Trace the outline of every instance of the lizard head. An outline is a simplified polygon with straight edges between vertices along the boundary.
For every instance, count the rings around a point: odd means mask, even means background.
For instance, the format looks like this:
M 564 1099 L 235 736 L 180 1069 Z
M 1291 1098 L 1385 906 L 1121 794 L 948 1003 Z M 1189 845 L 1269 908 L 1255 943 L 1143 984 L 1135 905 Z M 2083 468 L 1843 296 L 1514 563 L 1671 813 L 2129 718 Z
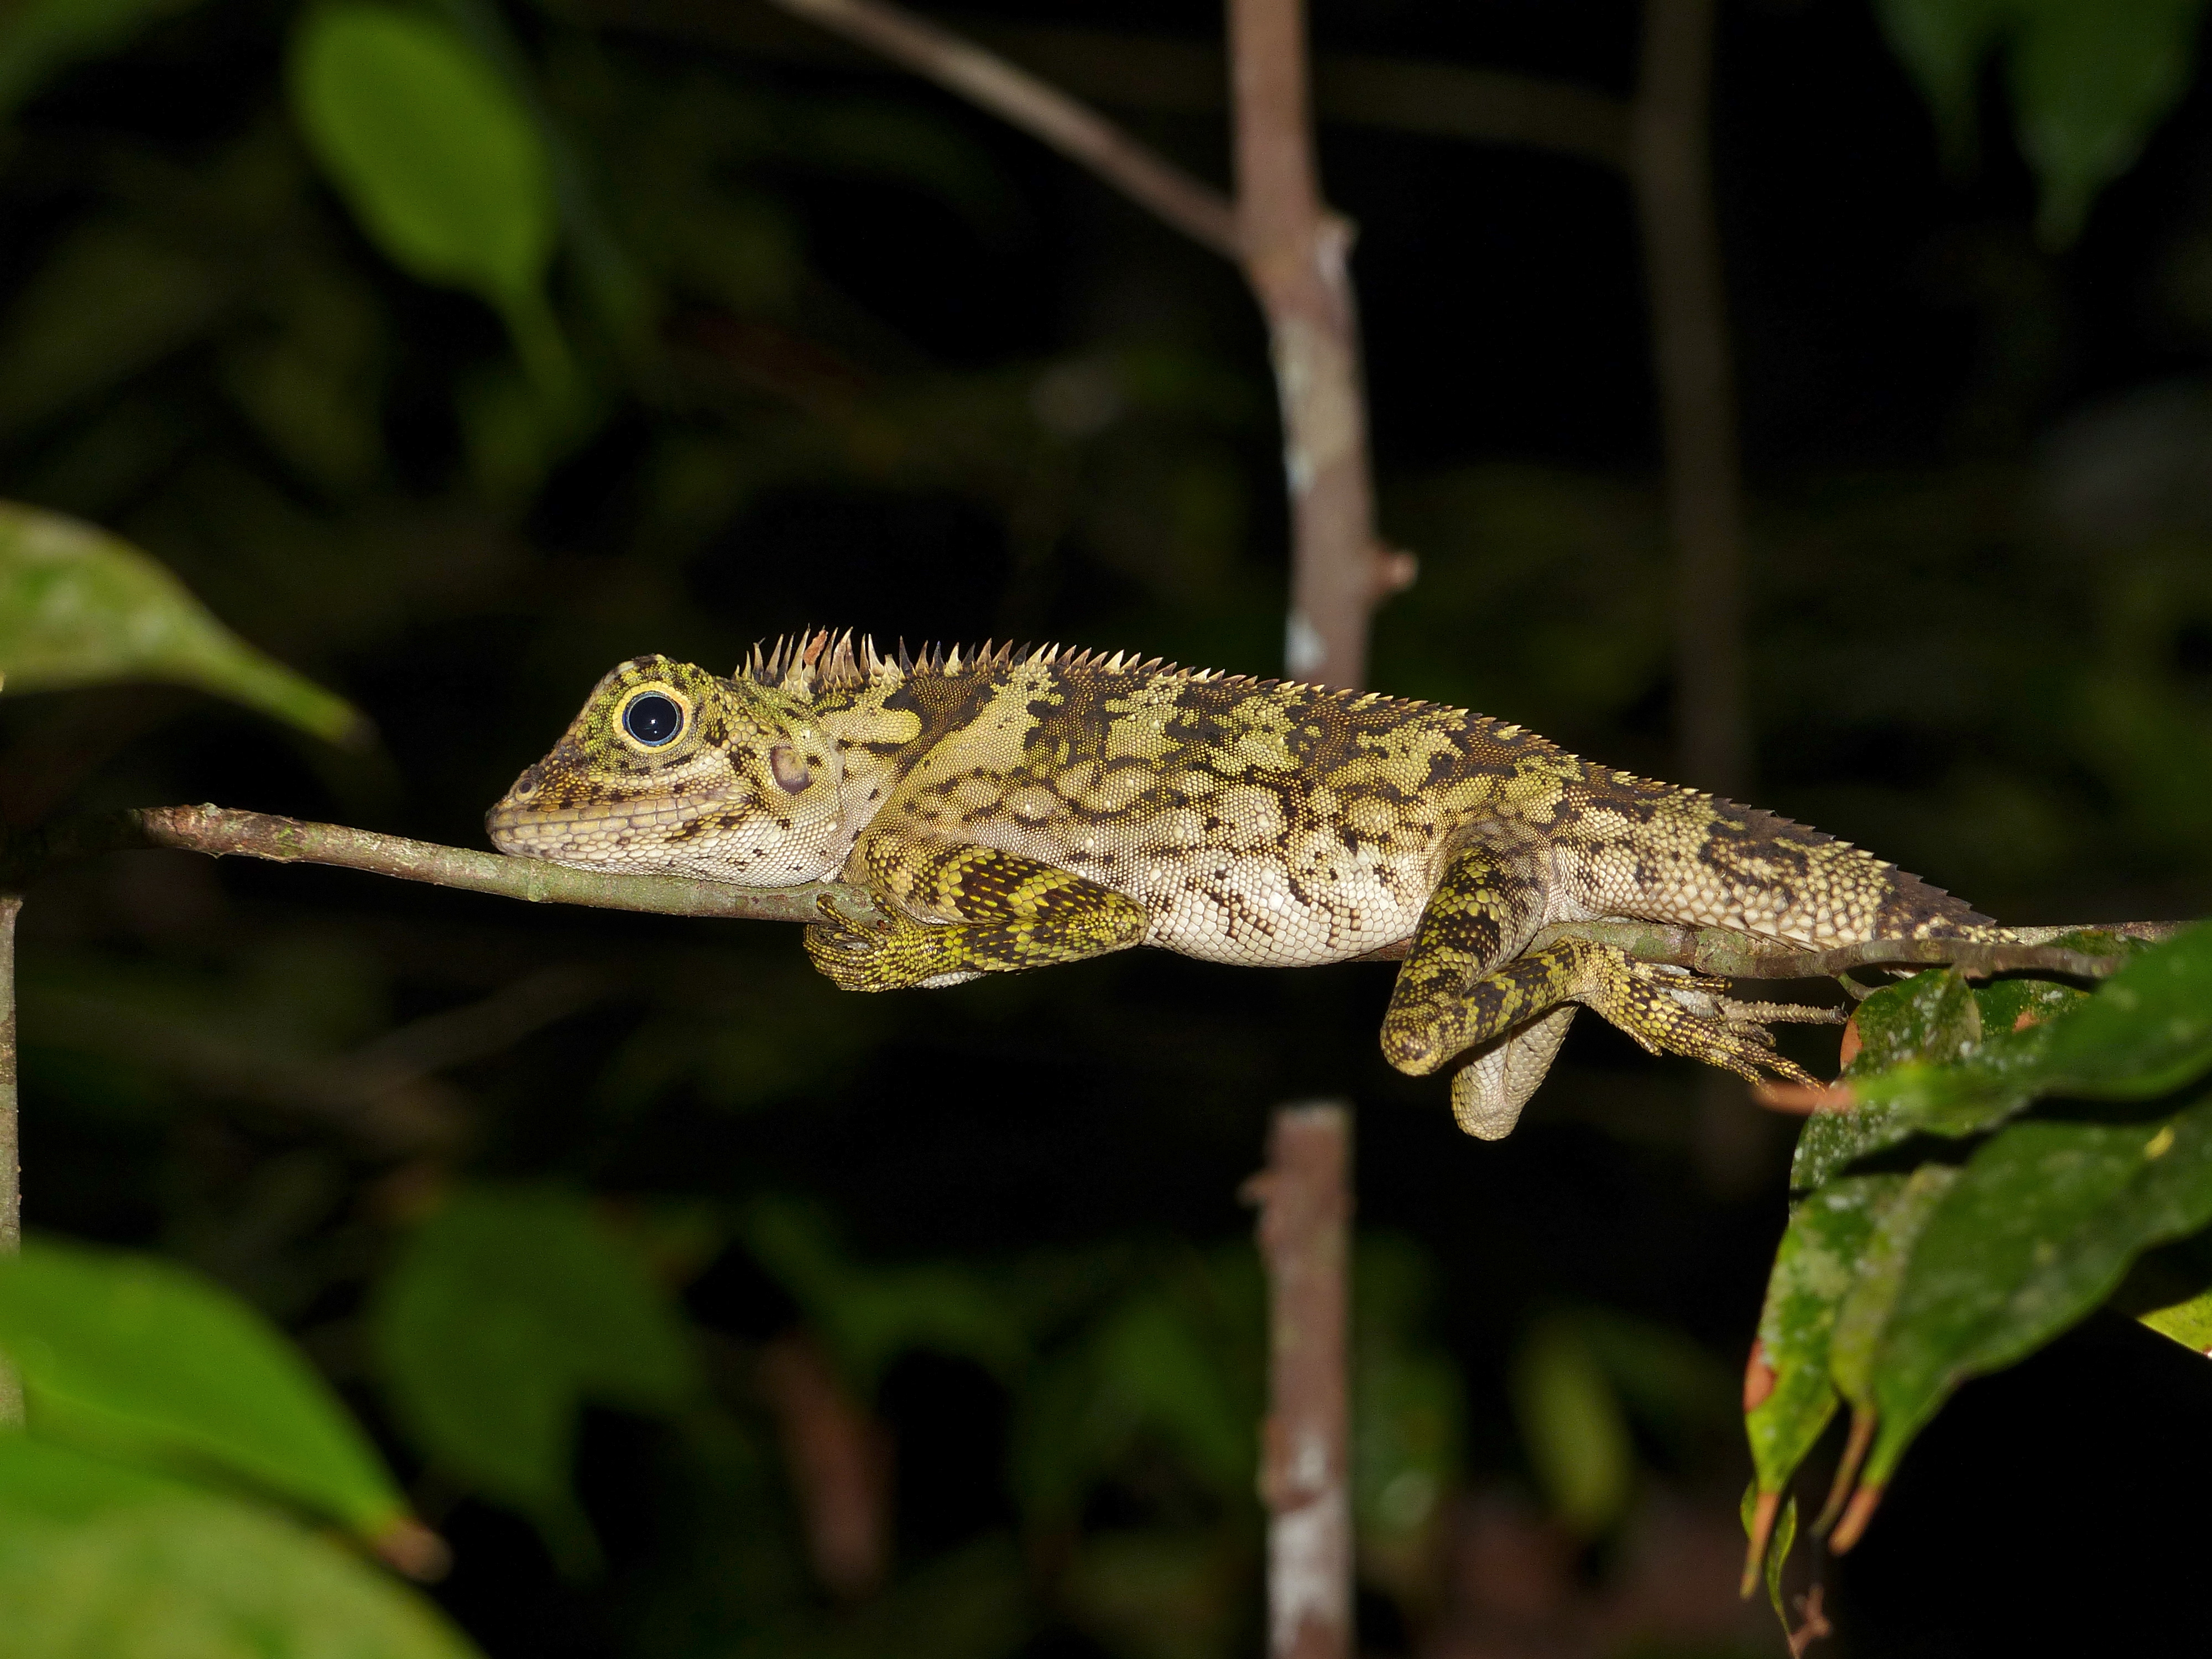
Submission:
M 587 868 L 690 876 L 757 885 L 791 885 L 825 878 L 843 860 L 851 838 L 842 825 L 842 754 L 803 696 L 746 679 L 729 680 L 655 654 L 626 661 L 603 678 L 554 750 L 525 771 L 486 817 L 491 840 L 503 852 Z

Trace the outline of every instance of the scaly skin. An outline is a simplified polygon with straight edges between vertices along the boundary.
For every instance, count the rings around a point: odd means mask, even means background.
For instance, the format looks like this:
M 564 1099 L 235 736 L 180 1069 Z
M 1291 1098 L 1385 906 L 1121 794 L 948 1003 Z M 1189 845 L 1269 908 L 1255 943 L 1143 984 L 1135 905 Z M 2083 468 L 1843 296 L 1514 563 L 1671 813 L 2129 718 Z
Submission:
M 1588 763 L 1520 728 L 1456 708 L 1050 649 L 884 658 L 869 643 L 819 635 L 754 654 L 730 680 L 658 656 L 635 659 L 607 675 L 552 753 L 526 772 L 487 820 L 501 850 L 589 868 L 681 874 L 766 886 L 836 878 L 866 886 L 894 922 L 886 933 L 860 932 L 832 918 L 805 930 L 814 964 L 847 990 L 938 986 L 1151 944 L 1216 962 L 1285 966 L 1338 962 L 1412 939 L 1382 1028 L 1383 1054 L 1401 1071 L 1424 1075 L 1455 1062 L 1454 1111 L 1471 1133 L 1504 1134 L 1547 1069 L 1577 1006 L 1591 1007 L 1650 1049 L 1690 1055 L 1747 1077 L 1804 1075 L 1775 1052 L 1767 1024 L 1780 1011 L 1730 1002 L 1722 986 L 1572 939 L 1530 951 L 1538 932 L 1553 922 L 1619 918 L 1724 928 L 1814 948 L 1884 938 L 2003 938 L 2003 931 L 1955 898 L 1850 846 L 1766 813 Z M 633 702 L 665 696 L 682 715 L 673 735 L 650 745 L 623 727 Z

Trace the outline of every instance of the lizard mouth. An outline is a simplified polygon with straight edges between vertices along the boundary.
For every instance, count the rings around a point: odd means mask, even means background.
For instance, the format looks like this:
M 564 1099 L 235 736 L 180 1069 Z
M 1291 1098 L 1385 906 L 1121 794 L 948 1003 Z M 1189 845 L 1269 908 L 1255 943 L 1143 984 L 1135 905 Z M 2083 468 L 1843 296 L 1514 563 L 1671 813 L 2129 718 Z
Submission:
M 492 842 L 502 854 L 571 863 L 622 862 L 624 849 L 658 840 L 726 801 L 720 793 L 665 796 L 629 801 L 610 800 L 569 806 L 533 805 L 538 789 L 520 787 L 486 813 L 486 829 Z

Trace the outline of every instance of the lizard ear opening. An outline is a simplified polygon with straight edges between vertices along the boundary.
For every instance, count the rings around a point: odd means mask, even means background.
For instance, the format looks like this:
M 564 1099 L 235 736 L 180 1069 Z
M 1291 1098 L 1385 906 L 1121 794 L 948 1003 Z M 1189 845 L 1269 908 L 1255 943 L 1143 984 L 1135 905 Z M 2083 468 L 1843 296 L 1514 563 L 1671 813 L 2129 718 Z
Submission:
M 796 794 L 805 792 L 811 780 L 811 770 L 806 761 L 790 744 L 777 744 L 771 748 L 769 757 L 771 772 L 778 786 L 788 793 Z

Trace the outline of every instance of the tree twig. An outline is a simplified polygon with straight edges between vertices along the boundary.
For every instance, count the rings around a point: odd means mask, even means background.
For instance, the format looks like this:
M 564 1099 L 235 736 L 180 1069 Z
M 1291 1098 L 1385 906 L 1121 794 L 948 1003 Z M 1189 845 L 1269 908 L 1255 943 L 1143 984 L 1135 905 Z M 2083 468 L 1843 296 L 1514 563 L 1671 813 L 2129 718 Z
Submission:
M 1370 617 L 1382 598 L 1413 580 L 1412 556 L 1382 548 L 1375 533 L 1356 313 L 1348 266 L 1352 227 L 1322 204 L 1314 165 L 1307 82 L 1304 10 L 1300 0 L 1229 0 L 1237 194 L 1234 205 L 1065 93 L 953 32 L 883 0 L 773 0 L 773 3 L 883 54 L 1053 145 L 1204 245 L 1239 262 L 1267 320 L 1283 427 L 1285 465 L 1293 524 L 1291 601 L 1286 623 L 1285 665 L 1291 677 L 1352 688 L 1364 684 Z
M 1270 1407 L 1264 1427 L 1261 1490 L 1268 1514 L 1268 1594 L 1271 1659 L 1340 1659 L 1351 1651 L 1352 1585 L 1348 1383 L 1351 1113 L 1342 1103 L 1327 1103 L 1282 1108 L 1273 1117 L 1266 1168 L 1245 1183 L 1244 1197 L 1261 1207 L 1257 1235 L 1269 1287 Z
M 1236 210 L 1223 194 L 1183 171 L 1080 102 L 1005 59 L 930 21 L 878 0 L 771 0 L 783 9 L 850 40 L 970 100 L 1059 150 L 1188 235 L 1233 261 L 1241 256 Z
M 167 848 L 284 862 L 328 865 L 537 902 L 559 902 L 660 914 L 790 921 L 818 921 L 825 899 L 854 923 L 879 928 L 886 922 L 864 890 L 836 884 L 814 884 L 783 888 L 755 888 L 678 877 L 622 874 L 571 869 L 549 862 L 447 847 L 334 825 L 203 805 L 142 809 L 62 820 L 40 830 L 13 833 L 0 840 L 0 887 L 16 888 L 46 865 L 63 859 L 126 848 Z
M 39 830 L 0 834 L 0 892 L 18 892 L 49 864 L 106 852 L 154 848 L 329 866 L 522 900 L 718 919 L 805 922 L 820 920 L 825 902 L 854 925 L 879 929 L 889 922 L 865 889 L 836 882 L 760 889 L 702 879 L 575 870 L 540 860 L 437 845 L 340 826 L 204 805 L 131 810 L 60 819 Z M 2169 921 L 2014 928 L 2013 940 L 1995 945 L 1941 939 L 1881 939 L 1826 949 L 1812 949 L 1726 931 L 1624 920 L 1558 924 L 1537 935 L 1537 946 L 1569 936 L 1614 946 L 1636 959 L 1725 976 L 1774 980 L 1828 977 L 1859 968 L 1955 964 L 1973 975 L 2027 970 L 2100 978 L 2124 960 L 2118 951 L 2052 943 L 2076 934 L 2153 940 L 2169 937 L 2190 923 Z M 1391 960 L 1406 954 L 1402 943 L 1370 952 L 1368 960 Z
M 1628 164 L 1629 112 L 1626 100 L 1569 82 L 1486 68 L 1365 54 L 1319 53 L 1312 60 L 1314 110 L 1318 121 L 1552 152 L 1625 171 Z M 959 16 L 953 22 L 961 33 L 1071 94 L 1110 107 L 1212 115 L 1225 107 L 1225 56 L 1218 46 L 1194 40 L 1054 24 L 1017 24 L 984 16 Z M 775 0 L 591 0 L 584 13 L 601 25 L 696 40 L 771 60 L 860 69 L 875 57 L 855 57 L 816 33 L 792 28 L 775 10 Z
M 1285 660 L 1291 677 L 1355 688 L 1364 684 L 1370 620 L 1381 599 L 1413 578 L 1411 556 L 1383 550 L 1376 536 L 1356 307 L 1348 266 L 1353 229 L 1322 204 L 1315 161 L 1307 82 L 1305 18 L 1302 0 L 1228 0 L 1238 215 L 1247 277 L 1267 319 L 1283 430 L 1285 465 L 1293 519 L 1292 587 Z

